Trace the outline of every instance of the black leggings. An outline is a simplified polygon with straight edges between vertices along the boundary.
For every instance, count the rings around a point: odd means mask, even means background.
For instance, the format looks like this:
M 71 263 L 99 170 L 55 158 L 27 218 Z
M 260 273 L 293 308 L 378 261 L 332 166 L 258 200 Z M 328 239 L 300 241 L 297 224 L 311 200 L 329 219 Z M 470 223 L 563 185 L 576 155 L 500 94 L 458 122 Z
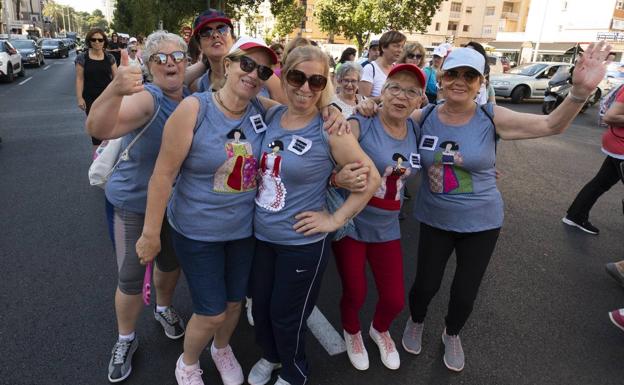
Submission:
M 624 177 L 623 172 L 624 160 L 607 156 L 597 174 L 582 188 L 569 208 L 567 212 L 567 217 L 571 220 L 578 223 L 584 222 L 588 220 L 590 210 L 601 195 L 607 191 L 620 180 L 624 182 Z
M 421 223 L 420 228 L 417 269 L 416 277 L 409 295 L 411 317 L 414 322 L 424 322 L 428 305 L 439 289 L 447 262 L 454 249 L 456 253 L 457 266 L 452 284 L 446 321 L 447 335 L 458 335 L 471 313 L 481 281 L 488 265 L 498 239 L 500 228 L 472 233 L 461 233 L 443 230 Z

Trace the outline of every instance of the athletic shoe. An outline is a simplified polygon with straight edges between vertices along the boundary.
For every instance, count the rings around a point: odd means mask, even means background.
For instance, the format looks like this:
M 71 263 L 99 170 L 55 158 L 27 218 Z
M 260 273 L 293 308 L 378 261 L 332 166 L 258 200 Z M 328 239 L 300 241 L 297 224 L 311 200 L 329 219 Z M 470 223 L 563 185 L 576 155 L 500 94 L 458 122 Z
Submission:
M 246 298 L 246 305 L 245 303 L 246 310 L 246 314 L 248 322 L 251 325 L 249 326 L 254 326 L 254 322 L 252 312 L 252 305 L 253 303 L 251 298 L 247 297 Z
M 249 374 L 248 379 L 248 383 L 251 385 L 263 385 L 269 382 L 273 371 L 282 367 L 281 363 L 272 363 L 263 358 L 261 358 L 252 368 Z
M 411 317 L 408 317 L 404 331 L 402 339 L 402 345 L 405 350 L 410 353 L 416 355 L 420 354 L 422 346 L 422 336 L 424 328 L 424 323 L 417 323 L 412 321 Z
M 185 335 L 185 326 L 183 321 L 176 311 L 173 306 L 169 306 L 162 312 L 157 312 L 154 306 L 154 316 L 157 321 L 162 325 L 164 332 L 167 337 L 171 339 L 178 339 Z
M 224 385 L 243 385 L 245 378 L 242 369 L 233 352 L 230 345 L 227 346 L 221 349 L 217 349 L 213 344 L 211 348 L 211 354 L 216 367 L 220 374 Z
M 361 331 L 358 331 L 358 333 L 353 335 L 344 330 L 343 329 L 343 333 L 346 344 L 348 357 L 353 366 L 358 370 L 367 370 L 369 367 L 369 361 L 368 354 L 363 342 Z
M 178 385 L 205 385 L 202 379 L 202 375 L 203 371 L 199 367 L 199 365 L 193 369 L 188 367 L 184 368 L 181 367 L 182 360 L 182 356 L 181 354 L 176 364 L 175 375 Z
M 291 385 L 290 383 L 283 379 L 279 376 L 278 377 L 278 378 L 274 385 Z
M 624 331 L 624 309 L 620 309 L 618 310 L 614 310 L 609 313 L 609 317 L 613 324 L 619 328 L 620 329 Z
M 606 272 L 619 283 L 619 284 L 624 286 L 624 275 L 618 268 L 616 263 L 607 263 L 605 266 Z
M 454 371 L 459 372 L 463 370 L 465 362 L 464 354 L 459 335 L 450 336 L 446 334 L 446 328 L 442 335 L 442 341 L 445 346 L 444 363 L 448 369 Z
M 131 373 L 132 368 L 131 364 L 133 356 L 138 347 L 138 338 L 136 337 L 130 341 L 117 341 L 113 348 L 108 369 L 108 380 L 112 383 L 120 382 L 126 379 Z
M 400 367 L 400 357 L 394 342 L 391 337 L 389 331 L 381 333 L 376 330 L 371 323 L 371 326 L 369 330 L 369 334 L 372 339 L 378 346 L 382 362 L 388 369 L 395 370 Z
M 587 220 L 583 222 L 576 222 L 570 219 L 566 216 L 567 217 L 562 218 L 562 222 L 570 226 L 576 227 L 590 234 L 596 235 L 599 234 L 599 229 L 594 226 Z

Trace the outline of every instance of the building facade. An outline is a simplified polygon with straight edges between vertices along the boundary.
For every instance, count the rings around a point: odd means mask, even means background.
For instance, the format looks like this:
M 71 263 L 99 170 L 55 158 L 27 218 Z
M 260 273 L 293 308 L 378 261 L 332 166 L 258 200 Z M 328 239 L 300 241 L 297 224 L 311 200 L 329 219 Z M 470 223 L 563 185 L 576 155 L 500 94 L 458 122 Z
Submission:
M 42 36 L 44 28 L 44 19 L 42 13 L 43 5 L 43 1 L 37 0 L 2 0 L 2 14 L 0 18 L 0 33 L 4 34 L 31 35 Z

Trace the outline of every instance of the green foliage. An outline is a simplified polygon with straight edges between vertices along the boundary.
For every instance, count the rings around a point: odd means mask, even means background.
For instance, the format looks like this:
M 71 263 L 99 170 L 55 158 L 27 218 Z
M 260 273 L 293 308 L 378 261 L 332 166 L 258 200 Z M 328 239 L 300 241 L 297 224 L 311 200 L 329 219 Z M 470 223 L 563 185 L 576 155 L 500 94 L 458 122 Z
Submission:
M 299 1 L 293 1 L 284 0 L 280 1 L 275 1 L 271 2 L 271 12 L 276 16 L 276 23 L 274 31 L 277 35 L 283 37 L 291 33 L 295 29 L 300 26 L 302 21 L 305 16 L 305 7 L 299 4 Z

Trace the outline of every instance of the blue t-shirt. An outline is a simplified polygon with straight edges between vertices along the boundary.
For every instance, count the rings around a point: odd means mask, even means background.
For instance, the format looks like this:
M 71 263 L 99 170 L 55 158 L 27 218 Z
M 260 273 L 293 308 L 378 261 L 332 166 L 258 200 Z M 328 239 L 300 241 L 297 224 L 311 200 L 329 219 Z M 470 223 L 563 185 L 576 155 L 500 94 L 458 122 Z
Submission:
M 179 102 L 168 97 L 153 83 L 146 83 L 145 88 L 154 98 L 154 114 L 160 104 L 160 110 L 154 120 L 129 151 L 129 160 L 120 162 L 118 166 L 110 177 L 106 185 L 105 192 L 108 201 L 117 208 L 137 213 L 144 214 L 146 209 L 148 183 L 153 171 L 160 148 L 164 126 L 166 121 L 177 106 Z M 122 149 L 126 148 L 129 144 L 141 131 L 144 127 L 139 127 L 122 138 Z M 184 88 L 184 97 L 190 93 Z
M 197 92 L 201 92 L 212 91 L 211 83 L 210 78 L 210 68 L 208 71 L 202 75 L 199 79 Z M 262 96 L 270 99 L 270 95 L 267 86 L 263 85 L 260 91 L 257 96 Z
M 437 94 L 438 90 L 437 80 L 436 78 L 437 72 L 433 67 L 429 66 L 430 67 L 425 67 L 424 71 L 426 75 L 426 87 L 425 92 L 431 94 Z
M 212 92 L 192 94 L 200 103 L 200 108 L 192 142 L 189 152 L 181 167 L 180 172 L 167 212 L 170 224 L 180 233 L 191 239 L 208 242 L 216 242 L 247 238 L 253 234 L 252 222 L 257 182 L 258 159 L 260 152 L 260 147 L 266 128 L 261 116 L 264 111 L 260 103 L 255 99 L 248 104 L 247 110 L 240 119 L 231 119 L 226 117 L 213 102 Z
M 402 194 L 407 178 L 415 176 L 420 167 L 417 148 L 417 139 L 415 131 L 415 124 L 412 119 L 407 119 L 407 133 L 404 139 L 397 139 L 389 135 L 384 128 L 379 115 L 369 119 L 357 114 L 350 119 L 355 119 L 359 122 L 360 130 L 359 142 L 361 147 L 371 159 L 382 177 L 381 185 L 366 206 L 354 219 L 355 228 L 347 233 L 350 238 L 365 242 L 385 242 L 401 238 L 399 220 L 399 215 L 402 203 Z
M 257 238 L 264 241 L 286 245 L 300 245 L 312 243 L 322 240 L 326 235 L 325 233 L 308 236 L 295 232 L 293 227 L 296 222 L 295 215 L 305 211 L 320 211 L 325 208 L 326 194 L 328 181 L 334 166 L 327 141 L 322 130 L 323 122 L 320 113 L 303 128 L 288 130 L 281 127 L 281 118 L 288 108 L 285 106 L 277 106 L 266 112 L 269 127 L 262 143 L 262 154 L 260 160 L 259 178 L 260 182 L 256 199 L 256 208 L 254 220 L 254 231 Z M 271 150 L 280 146 L 280 150 Z
M 414 215 L 417 220 L 431 226 L 449 231 L 462 232 L 476 232 L 500 228 L 503 222 L 503 201 L 496 184 L 495 165 L 496 152 L 495 145 L 495 128 L 485 112 L 477 106 L 473 117 L 466 125 L 454 126 L 443 124 L 438 117 L 438 104 L 421 125 L 419 148 L 423 170 L 423 179 L 414 209 Z M 493 117 L 493 105 L 489 104 L 484 106 Z

